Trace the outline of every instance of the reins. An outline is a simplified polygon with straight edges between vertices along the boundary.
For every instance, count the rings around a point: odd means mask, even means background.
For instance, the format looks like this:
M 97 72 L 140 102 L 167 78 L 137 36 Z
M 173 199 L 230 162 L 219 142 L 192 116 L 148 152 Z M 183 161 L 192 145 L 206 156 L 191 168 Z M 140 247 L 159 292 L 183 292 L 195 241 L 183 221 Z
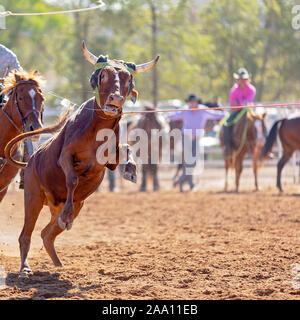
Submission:
M 17 130 L 20 134 L 23 133 L 16 124 L 13 120 L 8 114 L 5 110 L 4 111 L 2 107 L 1 110 L 6 117 L 9 121 Z

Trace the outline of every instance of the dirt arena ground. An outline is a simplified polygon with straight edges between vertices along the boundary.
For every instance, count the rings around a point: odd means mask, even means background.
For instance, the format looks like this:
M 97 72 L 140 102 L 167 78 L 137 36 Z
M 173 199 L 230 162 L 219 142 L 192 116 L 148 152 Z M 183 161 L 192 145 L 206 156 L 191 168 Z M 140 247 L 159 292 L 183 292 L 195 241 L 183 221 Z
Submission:
M 104 190 L 91 196 L 87 201 L 72 229 L 59 236 L 56 243 L 57 251 L 64 265 L 61 269 L 53 267 L 49 257 L 42 247 L 40 232 L 51 217 L 47 208 L 43 209 L 34 232 L 29 259 L 34 274 L 25 280 L 18 277 L 19 265 L 18 237 L 23 224 L 23 193 L 11 190 L 0 206 L 0 265 L 2 269 L 2 286 L 0 290 L 0 299 L 300 299 L 300 280 L 296 277 L 300 271 L 300 199 L 298 186 L 285 186 L 286 192 L 281 197 L 275 188 L 265 187 L 259 192 L 252 192 L 252 180 L 244 178 L 240 194 L 223 193 L 220 188 L 183 193 L 167 190 L 156 193 L 151 192 L 141 193 L 130 191 L 123 193 L 108 193 Z M 245 177 L 252 174 L 246 170 Z

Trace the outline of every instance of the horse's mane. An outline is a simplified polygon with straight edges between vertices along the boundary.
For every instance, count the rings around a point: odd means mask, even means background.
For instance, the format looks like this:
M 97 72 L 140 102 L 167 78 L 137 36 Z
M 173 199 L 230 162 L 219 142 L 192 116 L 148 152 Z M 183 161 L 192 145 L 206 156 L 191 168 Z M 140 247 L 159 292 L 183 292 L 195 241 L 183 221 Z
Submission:
M 16 69 L 11 72 L 8 75 L 4 80 L 2 92 L 6 94 L 12 89 L 15 87 L 18 81 L 23 80 L 27 81 L 30 80 L 36 82 L 38 86 L 41 86 L 45 82 L 37 70 L 36 70 L 29 72 L 22 70 L 16 70 Z

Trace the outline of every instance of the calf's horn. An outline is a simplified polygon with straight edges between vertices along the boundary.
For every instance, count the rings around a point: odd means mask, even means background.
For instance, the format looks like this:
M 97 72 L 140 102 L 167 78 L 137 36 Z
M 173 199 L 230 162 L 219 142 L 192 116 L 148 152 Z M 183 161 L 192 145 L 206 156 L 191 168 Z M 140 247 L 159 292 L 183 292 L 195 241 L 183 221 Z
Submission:
M 135 70 L 136 74 L 142 73 L 152 68 L 158 61 L 160 56 L 157 56 L 155 59 L 149 62 L 143 64 L 137 65 L 136 64 L 136 68 Z
M 87 49 L 84 41 L 82 41 L 82 50 L 84 55 L 87 60 L 88 61 L 92 64 L 95 65 L 97 62 L 98 58 Z

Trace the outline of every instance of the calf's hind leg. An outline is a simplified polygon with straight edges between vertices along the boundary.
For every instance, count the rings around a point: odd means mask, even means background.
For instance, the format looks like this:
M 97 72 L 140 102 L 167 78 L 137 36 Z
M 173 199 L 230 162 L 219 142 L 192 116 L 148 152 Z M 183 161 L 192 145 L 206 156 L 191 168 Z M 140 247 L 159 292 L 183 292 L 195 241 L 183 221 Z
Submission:
M 21 262 L 20 275 L 24 276 L 31 273 L 31 270 L 28 263 L 27 258 L 30 247 L 31 237 L 33 231 L 38 217 L 41 210 L 43 206 L 44 200 L 44 195 L 40 188 L 38 183 L 34 180 L 29 183 L 25 186 L 24 198 L 25 206 L 25 216 L 24 225 L 21 233 L 19 239 L 20 252 L 21 258 Z
M 54 242 L 56 238 L 60 233 L 64 231 L 59 225 L 59 219 L 60 207 L 51 207 L 51 216 L 52 214 L 51 220 L 47 226 L 42 230 L 41 234 L 43 241 L 44 246 L 46 250 L 53 262 L 55 266 L 62 266 L 62 264 L 60 260 L 57 255 L 54 245 Z M 76 218 L 80 211 L 82 207 L 84 202 L 80 202 L 75 202 L 74 205 L 74 219 Z
M 74 210 L 73 199 L 75 190 L 78 184 L 79 179 L 78 178 L 72 162 L 72 152 L 71 154 L 72 148 L 68 147 L 63 149 L 60 156 L 59 163 L 65 175 L 67 192 L 67 198 L 62 211 L 58 219 L 59 226 L 63 231 L 66 227 L 68 231 L 71 229 L 74 218 Z

